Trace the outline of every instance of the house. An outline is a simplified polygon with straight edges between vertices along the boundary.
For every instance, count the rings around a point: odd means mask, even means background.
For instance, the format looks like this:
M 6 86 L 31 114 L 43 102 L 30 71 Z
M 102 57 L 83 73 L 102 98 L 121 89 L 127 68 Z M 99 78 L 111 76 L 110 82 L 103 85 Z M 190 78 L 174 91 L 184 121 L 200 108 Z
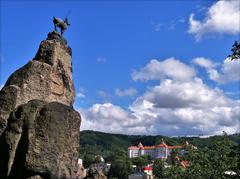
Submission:
M 145 173 L 149 176 L 153 176 L 153 168 L 149 166 L 143 168 L 144 173 Z
M 182 155 L 187 151 L 185 150 L 186 146 L 185 145 L 181 146 L 171 146 L 167 145 L 163 140 L 162 143 L 156 146 L 143 146 L 141 142 L 137 145 L 139 146 L 130 146 L 128 149 L 128 154 L 129 158 L 139 157 L 145 155 L 150 155 L 152 158 L 157 159 L 157 158 L 166 159 L 170 156 L 172 151 L 175 149 L 177 149 Z

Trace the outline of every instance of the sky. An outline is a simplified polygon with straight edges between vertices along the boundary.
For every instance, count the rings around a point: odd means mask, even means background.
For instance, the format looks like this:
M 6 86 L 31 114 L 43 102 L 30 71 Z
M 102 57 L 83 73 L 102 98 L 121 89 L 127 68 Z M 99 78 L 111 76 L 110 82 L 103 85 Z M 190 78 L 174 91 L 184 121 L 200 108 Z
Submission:
M 208 1 L 195 0 L 123 1 L 106 0 L 102 1 L 84 1 L 80 0 L 68 1 L 46 1 L 25 1 L 1 0 L 1 20 L 0 32 L 1 36 L 0 57 L 0 86 L 3 87 L 6 81 L 11 74 L 34 57 L 41 41 L 46 39 L 48 33 L 53 31 L 53 15 L 63 19 L 67 16 L 71 25 L 64 34 L 73 52 L 73 79 L 75 84 L 76 96 L 74 107 L 81 113 L 82 119 L 81 130 L 94 130 L 113 133 L 151 135 L 185 136 L 196 135 L 212 135 L 221 134 L 223 130 L 230 134 L 240 132 L 240 59 L 231 62 L 227 57 L 231 52 L 233 42 L 240 39 L 240 0 Z

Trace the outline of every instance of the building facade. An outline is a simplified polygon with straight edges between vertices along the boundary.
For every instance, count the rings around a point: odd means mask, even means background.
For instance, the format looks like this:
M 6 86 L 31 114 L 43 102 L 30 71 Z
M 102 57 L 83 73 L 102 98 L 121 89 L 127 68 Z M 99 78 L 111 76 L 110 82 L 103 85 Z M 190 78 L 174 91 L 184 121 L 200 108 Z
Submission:
M 172 151 L 177 149 L 180 154 L 184 154 L 185 152 L 185 147 L 183 146 L 169 146 L 163 142 L 160 144 L 156 146 L 143 146 L 141 142 L 137 145 L 139 146 L 130 146 L 128 149 L 128 154 L 129 158 L 139 157 L 145 155 L 149 155 L 154 159 L 160 158 L 163 159 L 167 159 L 169 155 L 170 156 Z

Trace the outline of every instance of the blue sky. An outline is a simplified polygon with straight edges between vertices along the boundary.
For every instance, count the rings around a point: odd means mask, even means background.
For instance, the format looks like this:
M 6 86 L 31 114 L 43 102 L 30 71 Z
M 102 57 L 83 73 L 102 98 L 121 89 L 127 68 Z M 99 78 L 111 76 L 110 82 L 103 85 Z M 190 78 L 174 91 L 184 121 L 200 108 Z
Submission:
M 217 134 L 224 130 L 230 133 L 239 132 L 239 108 L 240 92 L 239 81 L 240 71 L 239 60 L 232 63 L 225 59 L 230 53 L 231 47 L 234 41 L 239 39 L 239 0 L 216 2 L 218 1 L 124 1 L 79 1 L 1 1 L 1 50 L 0 85 L 4 85 L 9 75 L 33 58 L 41 41 L 47 37 L 47 33 L 53 30 L 52 17 L 57 16 L 63 18 L 68 14 L 71 25 L 64 35 L 73 51 L 73 76 L 77 95 L 75 105 L 82 115 L 83 119 L 81 130 L 89 129 L 115 133 L 145 134 L 184 135 L 196 135 L 201 134 L 208 135 Z

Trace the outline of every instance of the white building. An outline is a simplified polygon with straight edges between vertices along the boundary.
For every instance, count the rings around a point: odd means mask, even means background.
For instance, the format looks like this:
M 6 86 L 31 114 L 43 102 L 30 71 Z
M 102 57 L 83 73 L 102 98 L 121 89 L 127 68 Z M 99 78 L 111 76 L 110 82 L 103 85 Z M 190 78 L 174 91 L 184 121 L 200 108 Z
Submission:
M 169 155 L 170 156 L 173 149 L 178 149 L 182 154 L 185 153 L 185 147 L 183 146 L 169 146 L 162 141 L 162 143 L 156 146 L 143 146 L 141 142 L 137 145 L 139 146 L 130 146 L 128 149 L 128 154 L 129 158 L 139 157 L 145 155 L 149 155 L 153 158 L 155 159 L 158 158 L 166 159 Z

